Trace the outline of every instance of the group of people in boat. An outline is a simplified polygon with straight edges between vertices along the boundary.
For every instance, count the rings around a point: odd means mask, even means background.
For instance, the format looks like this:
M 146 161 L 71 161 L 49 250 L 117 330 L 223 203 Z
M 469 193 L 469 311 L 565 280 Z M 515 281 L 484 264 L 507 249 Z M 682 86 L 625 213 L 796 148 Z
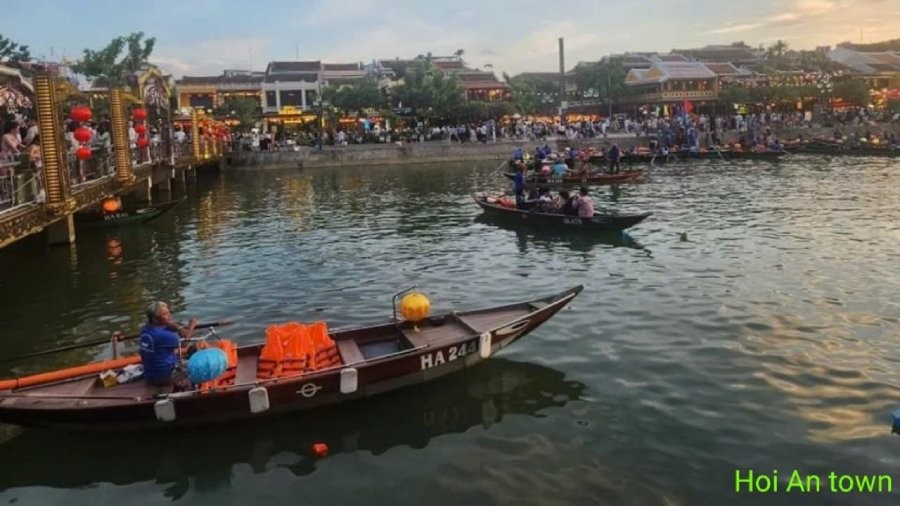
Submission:
M 586 218 L 591 218 L 594 214 L 594 206 L 587 187 L 582 186 L 577 193 L 571 193 L 565 189 L 560 191 L 555 198 L 547 187 L 533 188 L 526 195 L 524 191 L 516 194 L 516 207 L 519 209 L 545 213 L 561 214 Z
M 544 177 L 562 178 L 568 176 L 587 176 L 597 173 L 593 169 L 593 164 L 605 159 L 610 164 L 608 173 L 615 174 L 619 173 L 619 163 L 623 155 L 622 150 L 614 143 L 607 152 L 600 151 L 594 148 L 580 149 L 576 147 L 566 147 L 561 153 L 555 152 L 546 144 L 536 148 L 533 155 L 526 152 L 520 148 L 515 149 L 512 156 L 512 167 L 518 171 L 526 171 L 528 166 L 533 164 L 536 170 Z

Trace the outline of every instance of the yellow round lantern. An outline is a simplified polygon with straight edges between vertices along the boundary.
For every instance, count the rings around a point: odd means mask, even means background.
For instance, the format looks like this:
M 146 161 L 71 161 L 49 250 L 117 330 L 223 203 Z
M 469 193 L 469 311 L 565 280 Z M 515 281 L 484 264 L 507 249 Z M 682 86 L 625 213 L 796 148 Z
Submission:
M 404 296 L 401 302 L 401 314 L 405 319 L 413 322 L 417 322 L 427 318 L 430 312 L 430 302 L 426 295 L 420 292 L 413 292 Z

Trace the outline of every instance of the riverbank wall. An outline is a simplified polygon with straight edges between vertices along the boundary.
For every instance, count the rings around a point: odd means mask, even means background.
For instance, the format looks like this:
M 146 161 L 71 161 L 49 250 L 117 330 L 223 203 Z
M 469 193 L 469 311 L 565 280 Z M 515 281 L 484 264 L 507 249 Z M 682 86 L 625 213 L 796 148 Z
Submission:
M 592 147 L 607 150 L 613 143 L 626 150 L 634 145 L 648 145 L 647 137 L 623 134 L 616 134 L 605 137 L 571 140 L 559 139 L 524 141 L 506 140 L 486 143 L 474 142 L 461 143 L 445 141 L 433 141 L 402 144 L 370 144 L 339 146 L 324 146 L 320 151 L 310 147 L 303 147 L 296 151 L 254 151 L 232 152 L 228 154 L 228 165 L 234 167 L 283 168 L 287 167 L 301 168 L 359 166 L 417 164 L 483 161 L 502 161 L 508 159 L 517 147 L 530 152 L 538 145 L 547 144 L 561 151 L 567 146 L 576 145 L 582 148 Z M 797 132 L 779 131 L 781 139 L 795 138 L 798 134 L 808 138 L 826 133 L 815 129 L 798 129 Z M 722 138 L 724 142 L 734 142 L 738 136 L 738 132 L 730 132 Z

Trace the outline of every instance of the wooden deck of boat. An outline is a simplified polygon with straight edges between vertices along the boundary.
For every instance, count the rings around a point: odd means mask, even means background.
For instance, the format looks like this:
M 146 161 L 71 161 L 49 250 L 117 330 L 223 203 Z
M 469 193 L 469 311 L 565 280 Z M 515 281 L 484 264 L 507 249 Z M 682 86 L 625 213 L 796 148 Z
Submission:
M 448 319 L 444 324 L 436 326 L 421 326 L 418 331 L 414 329 L 404 329 L 404 335 L 414 347 L 433 346 L 438 346 L 458 340 L 464 336 L 481 333 L 514 320 L 530 312 L 524 306 L 505 310 L 459 315 L 459 322 Z

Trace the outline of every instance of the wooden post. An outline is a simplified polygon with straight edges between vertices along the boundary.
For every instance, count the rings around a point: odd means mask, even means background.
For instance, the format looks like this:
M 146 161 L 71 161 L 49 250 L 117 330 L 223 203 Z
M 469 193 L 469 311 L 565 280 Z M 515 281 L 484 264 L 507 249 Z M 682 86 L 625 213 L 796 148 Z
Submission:
M 70 198 L 70 178 L 66 148 L 63 136 L 62 121 L 57 104 L 54 78 L 47 72 L 40 71 L 34 76 L 34 85 L 38 126 L 41 134 L 41 151 L 43 163 L 42 177 L 46 195 L 46 208 L 50 216 L 62 216 L 62 219 L 48 226 L 46 230 L 49 245 L 71 244 L 75 239 L 75 231 L 72 213 L 75 206 L 74 200 Z
M 192 151 L 192 157 L 194 162 L 198 161 L 201 157 L 199 130 L 199 116 L 196 109 L 192 109 L 191 114 L 191 129 Z
M 117 178 L 120 182 L 129 183 L 134 179 L 131 160 L 130 143 L 128 136 L 128 129 L 122 97 L 122 91 L 119 89 L 113 89 L 110 93 L 110 111 L 113 142 L 114 158 Z
M 62 121 L 57 107 L 56 93 L 52 76 L 46 72 L 38 72 L 34 78 L 34 85 L 36 101 L 36 110 L 38 125 L 41 137 L 41 148 L 43 164 L 42 176 L 46 195 L 46 203 L 52 208 L 65 204 L 69 197 L 70 183 L 67 154 L 63 137 Z

